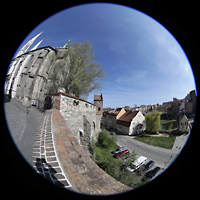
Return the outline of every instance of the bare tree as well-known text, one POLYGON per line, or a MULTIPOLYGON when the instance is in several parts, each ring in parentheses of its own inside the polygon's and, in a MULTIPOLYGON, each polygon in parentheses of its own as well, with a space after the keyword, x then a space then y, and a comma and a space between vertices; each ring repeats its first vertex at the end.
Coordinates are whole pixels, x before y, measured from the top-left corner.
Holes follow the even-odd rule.
POLYGON ((94 51, 90 42, 82 42, 81 43, 75 42, 74 43, 70 42, 68 44, 68 49, 64 58, 63 59, 59 59, 55 56, 52 62, 52 68, 49 74, 49 80, 50 82, 49 87, 51 92, 55 92, 59 87, 65 88, 65 91, 70 94, 73 94, 78 97, 86 97, 94 90, 101 89, 101 82, 105 76, 104 71, 100 64, 94 60, 95 56, 93 52, 94 51))

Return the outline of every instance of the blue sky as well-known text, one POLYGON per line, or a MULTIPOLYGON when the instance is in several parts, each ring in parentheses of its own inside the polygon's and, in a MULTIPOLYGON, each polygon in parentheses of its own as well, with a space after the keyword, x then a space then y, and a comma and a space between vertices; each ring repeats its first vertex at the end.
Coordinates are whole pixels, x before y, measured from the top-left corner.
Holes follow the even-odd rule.
POLYGON ((93 102, 94 93, 99 94, 102 92, 104 100, 104 107, 113 107, 113 108, 126 106, 142 105, 154 104, 172 100, 173 97, 184 98, 186 94, 195 88, 194 77, 188 60, 181 47, 172 35, 159 23, 147 15, 139 11, 121 5, 101 3, 87 4, 74 7, 64 10, 52 16, 44 21, 39 25, 27 36, 18 49, 16 54, 24 44, 40 32, 44 31, 33 44, 30 49, 38 42, 42 39, 44 39, 39 47, 47 46, 58 47, 62 47, 69 39, 73 42, 91 41, 93 46, 96 57, 95 60, 101 64, 105 71, 106 79, 102 82, 102 91, 96 91, 90 94, 88 101, 93 102))

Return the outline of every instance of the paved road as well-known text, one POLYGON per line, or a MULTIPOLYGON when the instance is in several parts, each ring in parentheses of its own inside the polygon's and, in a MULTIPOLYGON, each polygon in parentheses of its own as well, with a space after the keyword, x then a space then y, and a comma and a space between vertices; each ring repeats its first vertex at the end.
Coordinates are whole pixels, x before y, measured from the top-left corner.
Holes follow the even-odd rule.
POLYGON ((5 106, 5 113, 9 129, 12 137, 15 143, 22 154, 28 162, 32 165, 33 165, 32 159, 33 149, 33 145, 36 133, 37 133, 39 125, 40 125, 42 117, 44 116, 44 113, 33 107, 32 107, 28 109, 22 106, 21 103, 14 99, 11 100, 11 101, 4 104, 5 106))
POLYGON ((165 149, 149 145, 146 144, 132 139, 132 137, 124 135, 118 135, 117 137, 117 141, 118 145, 123 146, 127 148, 132 152, 134 150, 138 155, 142 155, 148 158, 148 160, 154 160, 157 166, 160 166, 161 168, 165 167, 171 163, 177 156, 179 153, 179 151, 175 150, 173 150, 165 149))

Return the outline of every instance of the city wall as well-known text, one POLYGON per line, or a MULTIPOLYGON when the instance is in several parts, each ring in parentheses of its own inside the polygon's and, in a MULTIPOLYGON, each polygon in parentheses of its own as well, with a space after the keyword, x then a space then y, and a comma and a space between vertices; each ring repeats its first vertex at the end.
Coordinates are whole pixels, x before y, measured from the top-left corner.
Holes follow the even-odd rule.
POLYGON ((77 140, 81 145, 87 147, 91 140, 93 136, 95 141, 96 140, 100 131, 100 124, 101 120, 100 116, 96 114, 96 105, 93 104, 82 99, 68 94, 63 92, 57 92, 57 93, 53 95, 53 108, 60 110, 60 112, 65 120, 69 128, 70 129, 77 140))

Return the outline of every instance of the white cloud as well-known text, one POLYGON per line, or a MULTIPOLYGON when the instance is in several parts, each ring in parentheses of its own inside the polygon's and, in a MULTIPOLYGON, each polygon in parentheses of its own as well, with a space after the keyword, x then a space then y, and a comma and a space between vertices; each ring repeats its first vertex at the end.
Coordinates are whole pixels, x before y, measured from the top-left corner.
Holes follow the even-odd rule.
POLYGON ((178 78, 188 78, 193 79, 192 70, 189 62, 182 48, 176 40, 168 31, 164 30, 165 31, 160 31, 159 34, 155 34, 153 37, 155 41, 156 48, 155 55, 155 65, 157 68, 158 72, 165 73, 165 75, 174 76, 174 74, 178 78))

